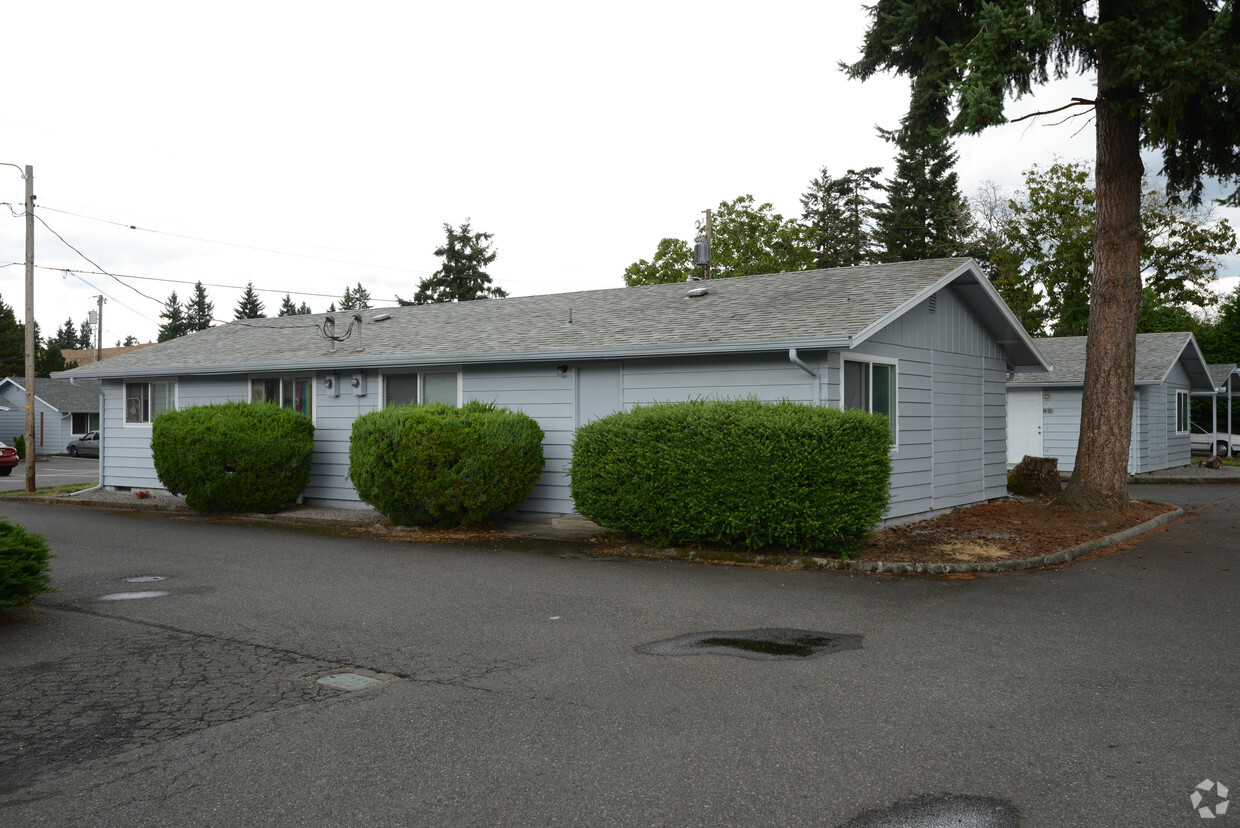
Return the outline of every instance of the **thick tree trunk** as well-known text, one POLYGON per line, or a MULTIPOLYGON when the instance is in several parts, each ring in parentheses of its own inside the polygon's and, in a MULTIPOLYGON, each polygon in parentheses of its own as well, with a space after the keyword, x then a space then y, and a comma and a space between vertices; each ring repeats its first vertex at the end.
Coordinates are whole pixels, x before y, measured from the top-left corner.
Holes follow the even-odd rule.
POLYGON ((1107 57, 1100 54, 1096 111, 1096 210, 1093 272, 1080 436, 1074 471, 1059 502, 1079 510, 1125 511, 1128 507, 1127 472, 1130 445, 1135 377, 1135 343, 1141 291, 1140 260, 1141 239, 1140 198, 1143 169, 1140 157, 1138 114, 1132 100, 1107 83, 1107 57))

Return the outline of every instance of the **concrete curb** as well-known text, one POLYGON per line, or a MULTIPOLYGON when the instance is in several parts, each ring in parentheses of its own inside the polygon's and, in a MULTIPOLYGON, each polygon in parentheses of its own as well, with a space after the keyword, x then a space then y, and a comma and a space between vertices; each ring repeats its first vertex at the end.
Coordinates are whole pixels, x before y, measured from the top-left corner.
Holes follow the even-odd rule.
POLYGON ((942 574, 987 573, 1037 569, 1064 564, 1088 553, 1120 543, 1178 519, 1185 514, 1181 508, 1171 511, 1138 525, 1107 536, 1089 541, 1059 552, 1031 558, 1010 559, 992 562, 956 563, 874 562, 840 561, 832 568, 849 571, 892 574, 942 574))
MULTIPOLYGON (((1047 555, 988 562, 945 563, 852 561, 813 557, 816 569, 876 574, 964 574, 1032 570, 1061 565, 1088 553, 1120 543, 1178 519, 1186 513, 1178 507, 1142 524, 1047 555)), ((580 525, 553 527, 551 531, 540 531, 531 524, 522 531, 496 532, 489 540, 517 543, 524 546, 533 543, 550 543, 562 548, 568 546, 579 547, 591 540, 598 533, 583 531, 588 522, 591 528, 597 525, 583 520, 580 525)), ((314 518, 278 513, 273 515, 253 514, 221 516, 229 522, 256 525, 272 525, 302 528, 384 528, 371 520, 355 520, 336 518, 314 518)), ((62 497, 29 497, 34 502, 57 503, 125 511, 152 511, 181 515, 198 515, 191 509, 141 501, 123 503, 100 500, 69 500, 62 497)), ((712 563, 711 557, 688 557, 638 543, 627 543, 622 546, 623 552, 652 553, 654 557, 712 563)), ((781 555, 772 556, 754 555, 747 561, 727 560, 731 564, 742 563, 786 565, 787 559, 808 557, 781 555)), ((417 543, 416 535, 407 539, 417 543)))

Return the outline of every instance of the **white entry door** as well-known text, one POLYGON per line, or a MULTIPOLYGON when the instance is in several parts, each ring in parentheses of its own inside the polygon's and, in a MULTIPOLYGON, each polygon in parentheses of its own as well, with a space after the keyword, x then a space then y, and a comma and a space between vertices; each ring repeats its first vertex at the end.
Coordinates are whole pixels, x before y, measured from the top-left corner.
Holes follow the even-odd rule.
POLYGON ((1042 388, 1018 389, 1008 388, 1007 393, 1007 461, 1010 466, 1020 462, 1026 455, 1038 457, 1043 456, 1042 418, 1043 414, 1042 388))

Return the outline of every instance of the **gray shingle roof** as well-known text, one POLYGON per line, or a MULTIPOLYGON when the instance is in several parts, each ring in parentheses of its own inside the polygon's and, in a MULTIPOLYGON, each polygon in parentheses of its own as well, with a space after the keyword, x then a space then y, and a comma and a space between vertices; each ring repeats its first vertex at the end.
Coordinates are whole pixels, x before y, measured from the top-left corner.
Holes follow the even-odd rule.
MULTIPOLYGON (((99 410, 99 396, 93 392, 73 386, 68 379, 46 378, 35 378, 34 387, 36 397, 60 412, 94 412, 99 410)), ((25 392, 25 378, 9 377, 6 381, 25 392)), ((97 380, 79 379, 80 384, 101 388, 101 382, 97 380)))
MULTIPOLYGON (((1187 349, 1188 368, 1195 387, 1208 385, 1209 378, 1192 334, 1187 332, 1137 334, 1135 385, 1160 384, 1187 349)), ((1038 338, 1034 342, 1053 367, 1053 372, 1043 372, 1015 374, 1010 377, 1009 384, 1030 385, 1044 385, 1057 384, 1082 385, 1084 381, 1087 336, 1038 338)))
MULTIPOLYGON (((130 376, 228 372, 282 368, 345 370, 369 366, 446 364, 529 359, 570 359, 774 349, 785 347, 847 347, 854 338, 866 336, 876 323, 906 308, 910 302, 951 281, 985 282, 970 259, 944 259, 927 261, 523 297, 364 311, 359 352, 357 331, 332 354, 318 331, 326 314, 239 321, 212 328, 68 372, 76 376, 130 376), (705 287, 707 295, 691 299, 687 290, 705 287), (391 314, 388 320, 372 321, 380 313, 391 314)), ((1000 328, 998 339, 1019 340, 988 296, 994 292, 988 284, 970 300, 1000 328)), ((1016 343, 1017 362, 1037 364, 1033 349, 1016 343)), ((337 313, 336 331, 343 334, 351 314, 337 313)))
MULTIPOLYGON (((1221 388, 1225 386, 1229 375, 1236 371, 1237 364, 1209 364, 1208 369, 1210 374, 1211 380, 1216 388, 1221 388)), ((1240 377, 1236 383, 1240 384, 1240 377)))

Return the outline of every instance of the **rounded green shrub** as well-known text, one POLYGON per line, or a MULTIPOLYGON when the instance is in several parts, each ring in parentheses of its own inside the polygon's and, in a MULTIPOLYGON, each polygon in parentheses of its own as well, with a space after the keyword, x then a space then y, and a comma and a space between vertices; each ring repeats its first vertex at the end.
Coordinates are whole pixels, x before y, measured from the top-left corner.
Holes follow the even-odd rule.
POLYGON ((629 532, 657 544, 702 543, 756 549, 772 547, 802 551, 833 548, 842 552, 881 519, 889 503, 890 429, 885 416, 785 402, 770 403, 753 400, 654 403, 593 421, 577 430, 572 452, 570 491, 579 512, 606 527, 629 532))
POLYGON ((312 462, 314 426, 306 415, 268 403, 231 402, 187 408, 158 415, 153 422, 151 445, 156 473, 164 487, 173 494, 184 494, 189 508, 204 512, 276 512, 299 497, 308 484, 312 462))
POLYGON ((48 546, 42 536, 26 531, 23 527, 0 520, 0 614, 19 605, 28 605, 37 595, 51 591, 51 584, 48 546))
POLYGON ((361 416, 354 422, 349 454, 349 475, 360 497, 398 525, 434 525, 443 528, 480 522, 493 514, 512 510, 527 497, 543 469, 542 430, 528 415, 472 401, 459 409, 444 404, 390 407, 361 416))

